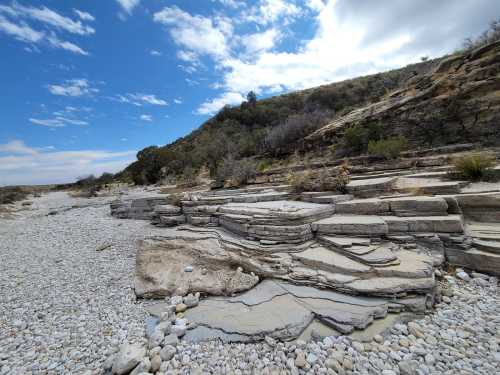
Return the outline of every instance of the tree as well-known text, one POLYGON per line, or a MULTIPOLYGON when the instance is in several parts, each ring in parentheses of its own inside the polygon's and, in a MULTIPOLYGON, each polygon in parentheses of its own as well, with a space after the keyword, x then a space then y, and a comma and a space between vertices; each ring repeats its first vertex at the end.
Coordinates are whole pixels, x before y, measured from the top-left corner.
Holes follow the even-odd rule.
POLYGON ((247 95, 247 101, 250 107, 255 107, 257 102, 257 97, 254 91, 249 91, 247 95))

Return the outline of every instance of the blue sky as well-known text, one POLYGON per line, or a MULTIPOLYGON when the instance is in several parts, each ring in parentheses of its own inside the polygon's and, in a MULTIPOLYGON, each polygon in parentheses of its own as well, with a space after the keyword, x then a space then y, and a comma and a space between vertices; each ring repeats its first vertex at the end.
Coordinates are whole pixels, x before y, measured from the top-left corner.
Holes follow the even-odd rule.
POLYGON ((496 0, 444 0, 440 1, 364 0, 193 0, 171 1, 164 0, 10 1, 0 0, 0 81, 3 92, 0 101, 0 185, 67 182, 91 173, 116 172, 134 160, 137 151, 151 144, 164 145, 196 128, 225 104, 239 104, 250 89, 263 97, 399 67, 419 60, 423 56, 435 57, 453 51, 467 36, 477 36, 500 11, 500 2, 496 0))

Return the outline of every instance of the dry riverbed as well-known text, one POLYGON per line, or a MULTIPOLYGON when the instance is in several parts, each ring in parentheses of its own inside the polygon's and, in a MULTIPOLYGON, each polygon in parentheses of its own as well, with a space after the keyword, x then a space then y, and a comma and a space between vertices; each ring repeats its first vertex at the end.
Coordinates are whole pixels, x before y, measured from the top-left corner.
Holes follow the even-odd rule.
MULTIPOLYGON (((146 221, 116 220, 109 215, 109 198, 83 199, 70 198, 64 193, 52 193, 35 200, 32 208, 19 212, 14 220, 0 220, 0 374, 100 374, 104 364, 123 342, 144 342, 144 322, 147 315, 141 302, 136 301, 132 288, 137 241, 147 235, 162 233, 146 221)), ((276 343, 271 340, 263 343, 226 345, 215 341, 199 344, 179 344, 173 351, 170 359, 162 358, 160 373, 275 374, 301 373, 322 374, 497 374, 500 367, 500 302, 497 278, 477 277, 467 282, 448 276, 448 292, 434 313, 415 323, 397 325, 383 338, 378 336, 370 343, 353 342, 349 337, 329 338, 315 342, 276 343)))

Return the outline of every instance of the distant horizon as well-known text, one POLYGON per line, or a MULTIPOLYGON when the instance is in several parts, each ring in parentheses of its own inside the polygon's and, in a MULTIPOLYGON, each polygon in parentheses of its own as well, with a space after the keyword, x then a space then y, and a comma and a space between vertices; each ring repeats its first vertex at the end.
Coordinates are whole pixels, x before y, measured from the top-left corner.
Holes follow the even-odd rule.
POLYGON ((168 144, 196 129, 226 104, 237 105, 243 101, 247 92, 255 91, 260 99, 398 68, 420 61, 422 57, 435 58, 454 52, 467 37, 476 38, 500 12, 500 2, 493 0, 445 0, 438 3, 428 0, 418 2, 325 0, 263 0, 244 2, 232 0, 186 1, 117 0, 104 2, 68 2, 19 0, 0 4, 0 73, 5 91, 1 105, 0 150, 0 186, 57 184, 74 182, 78 177, 107 172, 116 173, 133 161, 137 152, 147 146, 168 144))

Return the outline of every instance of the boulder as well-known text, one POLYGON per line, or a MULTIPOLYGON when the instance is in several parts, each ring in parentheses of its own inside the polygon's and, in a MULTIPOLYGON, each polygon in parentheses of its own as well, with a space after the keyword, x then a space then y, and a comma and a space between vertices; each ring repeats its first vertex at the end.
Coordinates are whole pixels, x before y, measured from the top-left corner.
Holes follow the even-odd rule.
POLYGON ((143 359, 146 355, 146 348, 141 344, 132 344, 128 343, 122 345, 114 360, 114 363, 112 367, 112 373, 120 375, 127 374, 135 368, 143 359))

